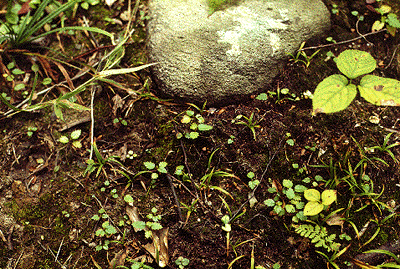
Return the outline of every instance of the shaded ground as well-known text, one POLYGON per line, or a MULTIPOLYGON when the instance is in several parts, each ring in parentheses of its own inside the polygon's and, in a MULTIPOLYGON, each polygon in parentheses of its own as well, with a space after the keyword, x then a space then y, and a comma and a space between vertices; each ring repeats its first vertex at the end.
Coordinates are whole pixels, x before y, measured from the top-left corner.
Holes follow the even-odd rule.
MULTIPOLYGON (((337 72, 334 62, 326 59, 326 52, 331 51, 336 56, 345 49, 356 48, 370 52, 379 64, 375 74, 393 78, 398 77, 398 32, 395 38, 384 32, 344 44, 323 48, 306 69, 302 63, 290 61, 268 90, 274 93, 265 101, 254 99, 250 102, 218 108, 199 108, 186 104, 175 104, 157 98, 148 72, 144 71, 137 74, 112 77, 124 87, 113 87, 104 83, 94 96, 94 139, 101 157, 93 155, 93 171, 86 173, 90 151, 91 115, 64 109, 65 122, 59 121, 51 108, 35 113, 20 113, 11 117, 1 116, 0 195, 0 268, 111 268, 118 265, 130 268, 134 262, 144 259, 146 266, 157 267, 154 257, 144 247, 156 237, 168 238, 168 245, 156 242, 162 261, 169 252, 169 268, 178 268, 175 262, 179 256, 189 259, 189 268, 251 268, 251 263, 268 268, 278 264, 283 268, 326 268, 334 263, 340 268, 348 268, 353 260, 377 264, 394 261, 388 256, 357 256, 364 251, 387 246, 392 253, 399 253, 399 150, 399 107, 376 107, 359 98, 345 111, 333 114, 311 116, 311 100, 302 97, 304 92, 313 90, 322 79, 337 72), (274 186, 282 193, 284 178, 298 185, 307 177, 314 179, 318 174, 326 181, 317 181, 315 188, 321 191, 328 188, 337 190, 338 200, 325 212, 325 216, 339 209, 345 221, 329 227, 323 217, 312 220, 336 235, 335 241, 341 244, 339 257, 296 233, 294 225, 308 222, 292 223, 293 212, 280 216, 263 202, 276 195, 267 191, 274 186), (153 231, 153 239, 145 239, 144 232, 135 232, 131 224, 136 220, 129 212, 135 207, 143 219, 156 207, 163 229, 153 231), (197 139, 176 138, 192 131, 182 120, 189 109, 194 115, 201 115, 206 124, 213 126, 212 130, 200 131, 197 139), (82 133, 79 138, 82 148, 58 142, 60 137, 79 129, 82 133), (233 218, 228 245, 226 228, 221 220, 225 214, 233 218), (371 148, 382 144, 389 132, 390 152, 371 148), (249 172, 260 182, 250 203, 255 182, 250 183, 249 172), (290 94, 277 96, 277 91, 288 87, 290 94), (157 164, 153 170, 145 167, 145 161, 157 164), (127 207, 126 194, 133 198, 132 207, 127 207), (339 234, 348 234, 352 240, 339 239, 339 234), (28 127, 37 127, 32 136, 28 136, 28 127), (166 170, 158 169, 160 162, 167 162, 166 170), (177 166, 182 166, 183 174, 175 173, 177 166), (240 115, 253 119, 253 125, 240 115), (98 233, 101 227, 106 234, 98 233)), ((333 30, 326 34, 338 42, 360 36, 355 29, 357 18, 349 13, 356 10, 366 18, 358 24, 360 33, 369 33, 372 23, 381 16, 369 10, 364 1, 327 1, 327 5, 338 4, 339 14, 333 16, 333 30)), ((121 67, 136 66, 145 62, 143 17, 147 7, 141 3, 137 16, 135 31, 121 63, 121 67)), ((92 47, 85 37, 78 35, 72 36, 61 35, 52 45, 58 50, 69 48, 67 55, 73 58, 92 47), (73 48, 74 43, 82 44, 85 49, 73 48)), ((94 24, 109 31, 121 31, 121 26, 104 23, 99 13, 110 9, 95 6, 87 12, 82 11, 94 24)), ((3 53, 3 68, 14 58, 21 69, 28 70, 26 55, 13 51, 3 53)), ((82 62, 93 64, 105 53, 100 50, 78 58, 82 62)), ((9 90, 11 84, 3 79, 3 89, 16 103, 23 99, 20 93, 9 90)), ((54 63, 49 61, 54 72, 54 82, 64 80, 54 63)), ((89 90, 80 94, 83 105, 90 106, 90 94, 89 90)), ((119 19, 121 11, 117 8, 107 12, 107 16, 119 19)), ((56 99, 60 93, 55 88, 45 98, 56 99)), ((325 37, 306 45, 326 44, 325 37)), ((65 67, 71 78, 77 73, 73 68, 65 67)), ((74 81, 75 85, 85 82, 86 77, 74 81)), ((281 193, 284 205, 290 201, 281 193)), ((1 112, 9 110, 3 105, 1 112)), ((395 9, 395 3, 387 2, 395 9)))

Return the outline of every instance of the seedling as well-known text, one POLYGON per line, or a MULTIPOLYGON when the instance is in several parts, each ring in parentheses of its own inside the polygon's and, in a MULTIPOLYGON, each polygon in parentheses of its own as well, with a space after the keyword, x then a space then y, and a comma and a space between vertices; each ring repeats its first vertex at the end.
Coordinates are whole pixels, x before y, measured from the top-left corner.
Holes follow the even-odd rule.
POLYGON ((304 48, 305 44, 305 42, 303 42, 300 46, 296 54, 287 53, 291 58, 290 60, 295 62, 293 63, 297 63, 299 62, 303 63, 306 69, 308 68, 310 64, 312 59, 318 54, 320 50, 315 51, 311 56, 308 56, 304 50, 301 50, 304 48))
POLYGON ((307 216, 313 216, 317 215, 326 207, 333 203, 337 199, 336 190, 324 190, 321 195, 318 190, 314 189, 308 189, 304 191, 304 196, 308 201, 304 208, 304 215, 307 216))
MULTIPOLYGON (((185 138, 190 139, 195 139, 199 137, 199 132, 209 131, 213 129, 212 125, 205 124, 205 120, 201 114, 195 114, 195 112, 191 110, 187 110, 181 119, 181 123, 185 124, 189 126, 189 130, 186 130, 184 133, 185 138)), ((176 136, 179 139, 183 137, 183 134, 179 132, 176 136)))
POLYGON ((154 206, 151 210, 151 213, 150 213, 145 217, 149 220, 145 222, 143 221, 136 221, 131 225, 135 228, 139 230, 145 230, 145 237, 147 238, 151 238, 153 234, 153 232, 151 231, 160 230, 164 227, 160 224, 161 217, 162 216, 157 214, 158 210, 154 206))
POLYGON ((363 21, 364 20, 364 16, 363 15, 359 15, 361 14, 357 11, 355 10, 351 12, 352 15, 358 18, 359 21, 363 21))
POLYGON ((134 261, 133 262, 130 268, 126 267, 122 267, 120 268, 129 269, 154 269, 154 268, 145 264, 144 265, 144 261, 140 262, 134 261))
POLYGON ((129 150, 126 157, 127 159, 131 159, 131 160, 139 156, 135 153, 134 152, 133 150, 129 150))
POLYGON ((100 173, 103 169, 105 164, 110 163, 108 164, 115 163, 123 167, 122 163, 121 163, 117 160, 118 156, 110 156, 106 158, 103 157, 100 153, 97 147, 96 143, 93 144, 93 149, 95 153, 97 161, 96 163, 93 159, 89 159, 86 161, 88 165, 84 172, 84 176, 89 175, 97 169, 96 177, 98 177, 100 173))
POLYGON ((230 240, 230 234, 231 230, 230 217, 228 215, 224 215, 221 219, 223 226, 220 228, 223 230, 227 233, 226 236, 226 242, 227 256, 229 256, 230 240))
POLYGON ((315 91, 313 99, 313 114, 322 113, 333 113, 343 110, 348 107, 357 95, 357 88, 364 99, 372 104, 386 106, 396 106, 400 105, 400 81, 393 79, 380 77, 372 75, 365 75, 371 72, 375 70, 376 66, 376 61, 371 55, 366 52, 357 50, 345 50, 336 59, 336 63, 338 68, 345 76, 337 74, 329 76, 319 83, 315 91), (365 74, 358 86, 351 83, 352 80, 365 74))
POLYGON ((249 118, 243 115, 238 115, 233 121, 232 119, 232 123, 234 123, 247 126, 249 128, 253 135, 254 140, 256 140, 256 133, 255 128, 262 128, 260 127, 262 126, 258 125, 259 121, 255 121, 253 120, 254 116, 254 112, 253 111, 249 118), (246 121, 241 120, 243 117, 246 121), (241 121, 236 121, 239 120, 241 121))
POLYGON ((188 260, 190 259, 185 258, 181 256, 180 257, 179 256, 175 262, 177 266, 178 264, 179 269, 182 269, 188 265, 190 261, 188 260))
POLYGON ((119 123, 125 126, 127 126, 128 122, 127 124, 127 121, 121 118, 114 118, 113 122, 115 126, 116 125, 119 123))
POLYGON ((70 217, 70 213, 69 215, 68 211, 64 211, 66 210, 62 211, 62 213, 65 218, 69 218, 70 217))
POLYGON ((234 142, 235 136, 231 135, 230 136, 230 137, 227 141, 228 144, 233 144, 234 142))
POLYGON ((81 2, 81 7, 86 10, 88 10, 90 6, 93 6, 98 4, 101 2, 98 0, 83 0, 85 1, 81 2))
POLYGON ((107 219, 109 217, 104 208, 102 208, 98 210, 98 214, 93 215, 91 219, 97 221, 101 219, 107 219))
POLYGON ((332 4, 332 9, 331 10, 332 14, 336 14, 335 15, 339 13, 338 5, 336 4, 332 4))
POLYGON ((38 128, 34 126, 29 126, 28 129, 27 133, 28 137, 32 137, 34 133, 35 132, 36 132, 38 128))
POLYGON ((197 212, 197 210, 196 205, 199 199, 193 199, 192 203, 187 205, 185 203, 181 202, 180 202, 183 207, 187 209, 186 217, 185 221, 184 226, 186 225, 192 212, 197 212))
POLYGON ((286 214, 295 214, 292 219, 295 223, 299 220, 305 220, 306 218, 301 210, 304 208, 304 202, 301 201, 300 193, 304 192, 307 188, 304 186, 299 184, 293 187, 293 182, 285 178, 282 182, 282 186, 280 191, 277 189, 280 189, 277 182, 270 180, 270 182, 274 186, 268 189, 269 193, 275 194, 273 199, 269 198, 264 201, 264 204, 269 207, 273 207, 273 212, 279 216, 283 216, 286 214), (289 203, 283 203, 288 199, 289 203), (298 211, 296 215, 296 211, 298 211))
MULTIPOLYGON (((81 141, 78 140, 81 134, 81 130, 80 129, 74 130, 76 131, 71 132, 70 136, 73 141, 72 144, 75 148, 81 148, 82 146, 81 141)), ((62 144, 67 144, 69 143, 69 139, 68 137, 63 135, 59 138, 59 142, 64 143, 62 144)))
MULTIPOLYGON (((103 221, 101 227, 96 230, 95 235, 99 237, 109 237, 117 233, 118 232, 116 228, 110 223, 108 214, 106 212, 103 207, 98 212, 98 214, 93 215, 91 219, 95 221, 98 221, 102 219, 106 219, 108 220, 103 221)), ((103 246, 102 244, 98 244, 95 249, 96 249, 96 251, 104 250, 108 250, 108 246, 110 242, 109 240, 105 240, 103 246)))
POLYGON ((270 179, 270 184, 273 186, 268 189, 268 192, 274 195, 275 197, 264 200, 264 204, 269 207, 272 207, 275 214, 279 216, 283 216, 287 214, 292 216, 292 221, 295 222, 303 221, 307 219, 307 215, 305 213, 305 203, 302 199, 302 195, 309 189, 305 186, 310 185, 316 188, 323 179, 322 176, 316 175, 314 180, 308 177, 304 178, 301 183, 294 185, 292 180, 285 179, 282 181, 282 185, 275 181, 270 179))
POLYGON ((333 37, 328 37, 327 36, 326 41, 333 43, 337 43, 336 40, 333 39, 333 37))
POLYGON ((143 163, 143 164, 147 170, 144 170, 139 172, 134 176, 136 177, 142 174, 149 173, 151 174, 151 178, 152 180, 156 180, 159 176, 159 173, 165 174, 168 172, 166 168, 168 164, 167 162, 163 161, 159 162, 157 166, 155 163, 148 161, 146 162, 143 163))
POLYGON ((299 100, 295 93, 290 93, 290 90, 287 88, 282 88, 282 90, 279 86, 276 90, 277 91, 268 91, 268 95, 267 93, 263 93, 259 94, 256 98, 258 100, 265 101, 269 98, 273 98, 275 95, 277 98, 276 103, 278 103, 286 99, 288 100, 295 101, 299 100))
POLYGON ((390 6, 386 5, 383 5, 378 8, 375 10, 381 14, 381 20, 376 20, 372 26, 372 27, 371 31, 378 31, 382 29, 386 26, 387 29, 389 33, 393 36, 395 35, 396 31, 396 30, 400 28, 400 22, 396 14, 391 12, 392 10, 390 6))
POLYGON ((259 185, 260 181, 255 178, 255 174, 253 172, 249 172, 247 175, 247 176, 250 180, 248 184, 250 188, 251 189, 253 190, 259 185))
POLYGON ((385 152, 389 154, 389 156, 393 159, 395 163, 397 163, 399 162, 396 158, 393 153, 390 149, 394 147, 399 146, 400 144, 399 142, 396 142, 392 144, 388 145, 388 144, 390 137, 393 133, 390 133, 385 136, 382 146, 374 146, 367 149, 370 151, 372 151, 377 150, 381 152, 385 152))

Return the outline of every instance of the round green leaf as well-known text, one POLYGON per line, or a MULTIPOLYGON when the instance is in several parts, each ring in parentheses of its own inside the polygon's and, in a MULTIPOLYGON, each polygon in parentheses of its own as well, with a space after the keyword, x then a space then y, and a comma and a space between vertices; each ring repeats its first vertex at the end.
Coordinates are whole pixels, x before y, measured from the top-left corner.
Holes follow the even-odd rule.
POLYGON ((251 180, 253 181, 249 181, 248 186, 249 184, 250 189, 252 189, 252 190, 259 185, 260 181, 259 183, 259 180, 251 180))
POLYGON ((47 85, 51 83, 52 81, 52 79, 50 78, 44 78, 42 82, 43 85, 47 85))
POLYGON ((151 225, 151 229, 154 230, 159 230, 163 228, 161 224, 157 222, 153 222, 151 225))
POLYGON ((188 135, 190 139, 194 139, 198 138, 199 134, 198 132, 190 132, 188 135))
POLYGON ((188 115, 184 115, 181 120, 181 123, 187 124, 188 123, 192 120, 191 119, 188 115))
POLYGON ((337 191, 335 190, 324 190, 321 195, 322 204, 327 206, 333 203, 337 198, 337 191))
POLYGON ((84 3, 81 3, 81 7, 86 10, 88 10, 89 6, 90 5, 86 2, 82 2, 84 3))
POLYGON ((96 232, 96 234, 95 232, 96 236, 103 237, 101 236, 105 236, 106 233, 105 232, 103 229, 99 228, 96 232))
POLYGON ((16 68, 12 70, 12 74, 16 75, 20 75, 25 73, 25 72, 17 68, 16 68))
POLYGON ((190 129, 193 130, 197 130, 198 126, 198 124, 194 122, 190 125, 190 129))
POLYGON ((271 207, 275 206, 275 201, 272 199, 268 199, 264 201, 264 204, 267 206, 271 207))
POLYGON ((376 60, 368 53, 363 51, 357 50, 344 50, 337 58, 337 66, 340 71, 349 78, 353 79, 362 75, 367 74, 375 70, 376 66, 376 60))
POLYGON ((303 185, 295 185, 294 190, 297 192, 304 192, 306 190, 308 190, 306 189, 308 188, 303 185))
POLYGON ((75 130, 71 133, 71 137, 74 141, 75 140, 79 138, 81 134, 81 130, 79 129, 75 130))
POLYGON ((319 83, 315 91, 313 99, 313 114, 322 113, 332 113, 337 112, 343 110, 348 107, 353 100, 356 96, 357 92, 356 86, 352 84, 348 84, 348 80, 342 75, 336 75, 338 74, 330 76, 319 83))
POLYGON ((59 139, 60 142, 64 144, 67 144, 69 141, 68 137, 64 136, 61 136, 59 139))
POLYGON ((80 141, 76 140, 78 141, 73 141, 72 144, 75 148, 82 148, 82 146, 81 141, 80 141))
POLYGON ((145 162, 143 163, 145 167, 149 170, 153 170, 155 168, 155 164, 152 162, 145 162))
POLYGON ((304 215, 307 216, 313 216, 318 214, 322 211, 324 207, 323 205, 319 203, 314 201, 311 201, 307 203, 304 208, 304 215))
POLYGON ((115 227, 111 225, 109 225, 105 228, 105 232, 110 235, 118 233, 117 232, 117 231, 115 227))
POLYGON ((383 22, 379 20, 378 20, 374 22, 371 28, 371 31, 378 31, 382 29, 383 29, 384 25, 385 27, 385 22, 383 22))
POLYGON ((319 201, 321 197, 320 196, 320 192, 318 190, 314 189, 308 189, 304 191, 304 195, 305 199, 307 199, 309 201, 315 202, 319 201))
POLYGON ((293 186, 293 182, 291 180, 285 179, 282 181, 282 185, 287 188, 291 188, 293 186))
POLYGON ((158 172, 166 174, 167 172, 168 174, 168 172, 165 167, 159 167, 157 170, 158 172))
POLYGON ((15 91, 19 91, 23 89, 25 89, 25 84, 21 83, 20 84, 16 84, 14 88, 15 91))
POLYGON ((389 106, 400 106, 400 81, 393 79, 380 77, 372 75, 367 75, 362 78, 358 87, 361 95, 365 100, 371 103, 376 105, 389 106))
POLYGON ((201 131, 208 131, 214 128, 213 127, 213 126, 205 124, 199 124, 198 126, 198 130, 201 131))
POLYGON ((146 226, 146 225, 144 221, 136 221, 132 223, 132 226, 137 229, 140 230, 144 230, 146 226))
POLYGON ((286 212, 291 213, 295 213, 296 210, 294 206, 290 204, 286 204, 288 205, 285 205, 285 208, 286 212))
POLYGON ((230 219, 228 215, 224 215, 221 219, 221 220, 224 224, 228 224, 230 220, 230 219))
POLYGON ((167 167, 168 163, 164 161, 163 161, 158 164, 159 168, 163 168, 167 167))
POLYGON ((39 70, 39 66, 37 64, 33 64, 31 68, 32 71, 34 72, 38 72, 39 70))
POLYGON ((260 94, 255 98, 258 100, 264 101, 268 100, 268 94, 266 93, 262 93, 260 94))
POLYGON ((128 194, 124 196, 124 201, 128 203, 129 204, 133 204, 134 200, 132 196, 128 194))
POLYGON ((295 197, 295 193, 293 189, 291 188, 290 188, 286 190, 286 195, 289 200, 293 199, 295 197))

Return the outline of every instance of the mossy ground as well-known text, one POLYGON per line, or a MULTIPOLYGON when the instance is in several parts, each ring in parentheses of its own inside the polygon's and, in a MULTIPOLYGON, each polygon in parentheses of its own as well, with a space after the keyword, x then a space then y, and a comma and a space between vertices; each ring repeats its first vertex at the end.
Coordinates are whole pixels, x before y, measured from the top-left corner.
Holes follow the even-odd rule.
MULTIPOLYGON (((342 226, 328 226, 329 232, 338 234, 345 232, 352 237, 352 246, 334 261, 342 268, 361 252, 398 240, 398 214, 400 173, 398 164, 400 147, 391 147, 395 160, 385 151, 368 151, 371 146, 382 145, 384 137, 391 132, 390 145, 399 141, 399 107, 376 107, 359 98, 345 111, 329 115, 311 115, 311 100, 300 97, 308 90, 312 92, 322 79, 337 72, 334 62, 326 58, 326 52, 331 51, 336 55, 350 47, 367 51, 384 64, 376 71, 382 76, 397 77, 399 63, 396 56, 389 66, 399 39, 383 33, 367 38, 375 46, 369 46, 363 38, 351 43, 324 48, 312 59, 309 67, 291 60, 265 92, 286 88, 300 100, 290 100, 286 94, 279 99, 275 95, 264 101, 253 99, 249 102, 217 108, 207 108, 200 112, 192 106, 172 103, 158 98, 151 84, 150 74, 146 71, 133 75, 112 77, 127 87, 121 89, 104 85, 94 100, 95 121, 94 138, 100 153, 104 159, 115 155, 124 167, 112 161, 106 162, 97 177, 95 170, 90 176, 84 175, 90 148, 90 122, 86 121, 61 132, 63 124, 58 121, 51 109, 29 114, 18 114, 10 118, 1 118, 0 193, 1 220, 0 229, 5 236, 0 245, 0 268, 107 268, 115 257, 120 265, 129 267, 134 259, 151 256, 142 248, 148 242, 141 233, 135 233, 129 223, 123 198, 127 194, 131 195, 144 219, 154 206, 162 216, 162 225, 169 228, 169 268, 177 268, 174 262, 180 256, 190 259, 189 268, 225 268, 237 258, 232 268, 250 268, 251 261, 267 268, 278 262, 284 268, 326 268, 327 263, 310 241, 296 234, 292 225, 292 215, 278 216, 262 203, 266 199, 274 196, 267 191, 273 181, 279 185, 285 179, 290 179, 296 184, 306 177, 322 176, 338 193, 338 200, 329 210, 344 209, 346 221, 342 226), (180 120, 187 109, 202 115, 206 123, 214 127, 211 131, 201 132, 198 139, 178 139, 177 135, 191 130, 180 120), (172 181, 174 192, 166 175, 159 172, 159 178, 153 181, 148 174, 134 175, 147 169, 142 164, 146 161, 168 163, 167 171, 177 179, 172 181), (369 175, 374 185, 369 196, 346 183, 350 172, 360 184, 362 175, 369 175), (221 216, 234 213, 240 209, 243 215, 232 223, 229 251, 226 246, 226 232, 222 230, 221 216), (70 144, 61 144, 57 139, 62 135, 69 135, 74 129, 82 129, 81 148, 75 148, 70 144), (252 208, 246 203, 250 193, 248 172, 253 172, 261 183, 255 194, 256 202, 252 208), (237 123, 236 116, 241 115, 248 117, 253 113, 258 125, 255 140, 250 129, 237 123), (95 234, 107 219, 119 230, 115 235, 100 237, 95 234), (210 177, 208 183, 201 185, 201 179, 221 170, 236 177, 210 177), (174 174, 177 165, 184 165, 186 174, 190 172, 192 180, 174 174), (95 246, 104 245, 106 240, 111 241, 108 250, 95 251, 95 246), (108 216, 97 221, 91 218, 104 209, 108 216), (366 231, 358 239, 351 221, 361 231, 364 226, 366 231), (38 126, 32 137, 27 136, 27 126, 38 126), (181 203, 182 217, 178 213, 174 193, 181 203), (382 205, 396 208, 391 218, 383 222, 392 213, 382 205), (135 153, 134 159, 126 158, 129 149, 135 153), (126 120, 127 125, 114 122, 116 118, 126 120), (371 242, 363 246, 373 236, 379 227, 379 232, 371 242), (371 117, 380 118, 380 123, 371 122, 371 117), (43 159, 45 164, 42 169, 37 159, 43 159), (293 146, 285 142, 289 139, 295 140, 293 146), (124 259, 118 259, 120 253, 127 253, 124 259), (194 206, 189 210, 182 204, 194 206)), ((352 29, 357 19, 349 12, 355 8, 364 14, 367 10, 364 1, 337 1, 341 12, 332 17, 334 27, 327 35, 338 41, 358 36, 352 29)), ((135 34, 120 65, 126 67, 146 62, 143 21, 143 13, 138 14, 135 34)), ((99 5, 85 13, 94 25, 119 32, 123 27, 105 22, 101 18, 108 16, 117 19, 125 7, 119 4, 114 10, 99 5)), ((77 41, 90 47, 83 34, 70 37, 61 35, 68 57, 83 53, 73 45, 77 41)), ((359 24, 359 30, 366 32, 378 15, 374 13, 367 13, 365 22, 359 24)), ((85 115, 64 111, 67 123, 85 115)), ((90 95, 88 90, 80 95, 87 106, 90 102, 90 95)), ((323 38, 307 45, 316 45, 325 42, 323 38)), ((49 99, 58 97, 58 92, 48 94, 49 99)), ((140 3, 140 10, 146 12, 146 3, 140 3)), ((157 268, 153 259, 145 263, 157 268)), ((84 60, 98 52, 92 51, 84 60)), ((75 70, 68 69, 72 78, 75 70)), ((324 183, 315 188, 325 189, 324 183)), ((19 92, 12 97, 18 100, 19 92)), ((332 1, 325 1, 329 7, 332 1)))

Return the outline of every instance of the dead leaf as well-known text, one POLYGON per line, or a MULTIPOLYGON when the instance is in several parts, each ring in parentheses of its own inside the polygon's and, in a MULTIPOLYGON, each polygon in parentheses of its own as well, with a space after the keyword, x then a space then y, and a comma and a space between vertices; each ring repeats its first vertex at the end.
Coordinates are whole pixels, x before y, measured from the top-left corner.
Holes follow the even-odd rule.
POLYGON ((250 192, 248 196, 250 208, 254 207, 254 206, 258 201, 255 196, 251 193, 250 192))
POLYGON ((111 6, 117 1, 115 0, 105 0, 105 2, 111 9, 111 6))
POLYGON ((52 69, 50 64, 47 59, 46 59, 44 55, 43 57, 37 57, 37 58, 43 69, 46 75, 46 76, 50 77, 53 81, 57 83, 58 79, 58 76, 57 76, 55 71, 52 69))
POLYGON ((114 269, 120 266, 124 266, 125 260, 128 254, 128 250, 126 249, 124 250, 122 250, 115 254, 114 258, 111 260, 109 269, 114 269))
POLYGON ((125 103, 125 102, 117 93, 112 99, 113 103, 112 112, 115 117, 117 114, 118 109, 122 109, 125 103))
POLYGON ((166 228, 162 228, 161 230, 153 231, 152 230, 153 243, 146 244, 144 247, 156 260, 160 268, 161 267, 166 267, 168 263, 169 259, 168 250, 168 233, 169 229, 168 227, 166 228))
POLYGON ((282 191, 282 186, 277 180, 273 179, 272 182, 272 188, 275 188, 280 194, 282 191))
POLYGON ((53 62, 59 69, 63 75, 69 87, 72 92, 75 88, 71 79, 67 71, 64 67, 64 66, 59 63, 60 62, 54 61, 53 62))
MULTIPOLYGON (((133 206, 127 205, 126 210, 126 212, 129 218, 132 223, 139 221, 141 221, 141 218, 138 212, 138 208, 133 206)), ((139 229, 135 228, 134 229, 135 232, 141 231, 139 229)))
POLYGON ((130 18, 130 12, 127 10, 123 12, 120 14, 120 19, 123 21, 128 21, 130 18))
POLYGON ((344 223, 343 216, 344 215, 339 215, 336 213, 331 216, 330 217, 326 222, 328 225, 333 226, 331 225, 336 225, 341 226, 342 229, 344 223))

